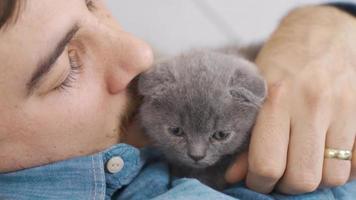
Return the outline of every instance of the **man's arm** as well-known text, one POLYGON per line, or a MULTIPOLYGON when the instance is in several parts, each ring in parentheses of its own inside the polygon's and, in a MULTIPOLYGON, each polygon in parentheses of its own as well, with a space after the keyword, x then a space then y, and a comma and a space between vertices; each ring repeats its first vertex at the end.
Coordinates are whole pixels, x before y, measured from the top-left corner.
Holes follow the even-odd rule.
MULTIPOLYGON (((287 15, 266 43, 258 56, 256 61, 269 85, 269 95, 258 117, 252 135, 248 158, 247 186, 257 191, 267 193, 276 187, 282 192, 291 194, 309 192, 314 190, 321 184, 325 186, 335 186, 344 184, 350 177, 351 165, 353 174, 356 166, 355 151, 352 163, 348 160, 324 159, 324 148, 331 148, 352 150, 355 142, 356 124, 356 80, 356 21, 353 16, 336 8, 328 6, 310 6, 296 9, 287 15)), ((234 165, 227 173, 227 180, 232 182, 243 176, 239 172, 241 167, 234 165)))
POLYGON ((334 7, 328 6, 309 6, 295 9, 284 18, 277 29, 265 44, 258 56, 256 62, 269 82, 275 82, 288 75, 294 76, 299 73, 312 61, 325 59, 329 53, 335 59, 341 59, 356 60, 356 18, 347 13, 340 10, 334 7))

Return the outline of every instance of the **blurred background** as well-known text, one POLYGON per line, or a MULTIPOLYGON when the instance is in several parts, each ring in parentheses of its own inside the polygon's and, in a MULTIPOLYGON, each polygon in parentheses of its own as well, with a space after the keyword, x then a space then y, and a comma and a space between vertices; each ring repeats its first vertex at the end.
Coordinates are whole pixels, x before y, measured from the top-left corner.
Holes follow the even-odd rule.
POLYGON ((150 44, 159 55, 164 56, 173 55, 193 47, 218 47, 232 42, 247 43, 254 42, 266 39, 278 24, 281 18, 288 13, 288 11, 295 7, 307 4, 314 4, 330 2, 331 1, 312 0, 231 0, 107 0, 108 6, 125 30, 143 39, 150 44))

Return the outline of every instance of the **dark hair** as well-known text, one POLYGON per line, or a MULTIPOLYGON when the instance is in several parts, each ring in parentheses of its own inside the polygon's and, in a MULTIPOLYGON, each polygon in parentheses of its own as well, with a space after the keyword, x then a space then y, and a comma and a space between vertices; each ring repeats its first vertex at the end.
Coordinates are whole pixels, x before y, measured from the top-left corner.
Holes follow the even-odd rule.
POLYGON ((15 22, 18 16, 18 12, 20 7, 20 2, 24 0, 0 0, 0 29, 1 29, 5 26, 11 21, 11 22, 15 22))

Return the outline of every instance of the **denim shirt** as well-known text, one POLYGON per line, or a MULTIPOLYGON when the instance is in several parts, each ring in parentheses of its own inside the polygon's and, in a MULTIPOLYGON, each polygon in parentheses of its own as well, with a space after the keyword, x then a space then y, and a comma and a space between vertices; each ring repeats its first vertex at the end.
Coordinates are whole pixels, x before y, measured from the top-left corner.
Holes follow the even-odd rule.
POLYGON ((0 174, 0 199, 29 200, 51 199, 62 200, 102 200, 106 199, 125 200, 133 199, 138 200, 152 199, 156 200, 175 199, 193 200, 198 199, 210 200, 221 199, 232 200, 236 199, 267 200, 273 199, 292 200, 306 199, 311 200, 331 200, 335 199, 346 200, 351 200, 356 199, 356 181, 350 182, 344 186, 327 189, 319 189, 314 192, 300 195, 290 196, 274 193, 268 195, 257 193, 246 188, 243 183, 239 183, 221 192, 214 190, 194 179, 182 178, 171 178, 167 164, 160 160, 160 155, 153 151, 148 149, 138 149, 126 144, 118 144, 105 151, 89 156, 80 157, 47 165, 4 174, 0 174))

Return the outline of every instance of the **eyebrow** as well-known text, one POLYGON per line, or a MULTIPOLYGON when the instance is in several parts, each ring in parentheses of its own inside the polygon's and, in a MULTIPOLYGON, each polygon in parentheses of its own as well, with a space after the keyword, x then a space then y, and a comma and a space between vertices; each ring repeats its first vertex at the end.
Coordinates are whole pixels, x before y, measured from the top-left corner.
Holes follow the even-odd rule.
POLYGON ((38 83, 45 75, 49 73, 49 72, 53 67, 58 58, 63 52, 68 43, 70 42, 79 29, 79 26, 75 23, 64 36, 57 44, 50 54, 44 57, 44 59, 40 60, 40 61, 36 70, 35 70, 27 84, 27 91, 28 95, 32 93, 35 88, 38 84, 38 83))

